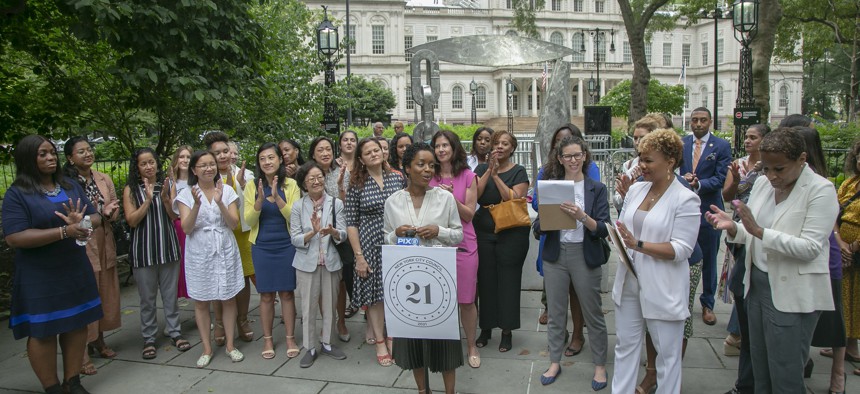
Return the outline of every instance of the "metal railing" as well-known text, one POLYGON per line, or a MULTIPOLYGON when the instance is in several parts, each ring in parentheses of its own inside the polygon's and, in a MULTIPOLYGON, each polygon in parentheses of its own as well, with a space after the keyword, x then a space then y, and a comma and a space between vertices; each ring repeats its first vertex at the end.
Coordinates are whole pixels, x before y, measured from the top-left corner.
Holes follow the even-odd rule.
MULTIPOLYGON (((111 177, 116 187, 120 190, 125 183, 128 175, 128 165, 129 161, 125 160, 120 161, 116 160, 100 160, 93 163, 93 169, 106 174, 111 177)), ((0 200, 2 200, 7 189, 11 186, 15 179, 16 171, 15 167, 13 163, 0 165, 0 200)))

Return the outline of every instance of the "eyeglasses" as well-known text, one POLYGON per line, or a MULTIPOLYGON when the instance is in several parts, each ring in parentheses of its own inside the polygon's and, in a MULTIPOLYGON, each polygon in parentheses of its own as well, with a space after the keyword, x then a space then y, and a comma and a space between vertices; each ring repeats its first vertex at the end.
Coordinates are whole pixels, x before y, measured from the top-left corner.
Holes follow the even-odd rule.
POLYGON ((197 165, 194 167, 200 169, 217 168, 217 164, 215 163, 212 163, 208 164, 197 165))
POLYGON ((581 152, 573 154, 559 155, 559 156, 563 161, 581 160, 585 157, 585 154, 581 152))
POLYGON ((313 177, 307 177, 306 179, 306 183, 310 184, 319 183, 323 183, 326 181, 325 180, 324 176, 317 176, 313 177))

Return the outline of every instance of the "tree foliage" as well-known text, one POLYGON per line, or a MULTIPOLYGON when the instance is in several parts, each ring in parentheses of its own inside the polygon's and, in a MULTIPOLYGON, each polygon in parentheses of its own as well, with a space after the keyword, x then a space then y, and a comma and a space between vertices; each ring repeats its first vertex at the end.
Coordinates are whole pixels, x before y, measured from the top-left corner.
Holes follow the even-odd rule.
MULTIPOLYGON (((657 112, 671 114, 682 113, 685 97, 685 88, 680 85, 669 85, 660 83, 657 79, 652 79, 649 83, 647 98, 646 113, 657 112)), ((621 82, 611 89, 601 100, 599 104, 612 107, 612 112, 613 116, 632 118, 629 111, 630 107, 629 105, 631 98, 631 80, 626 80, 621 82)), ((637 118, 631 120, 636 122, 637 118)))
POLYGON ((392 91, 379 81, 367 79, 353 74, 348 89, 346 80, 342 80, 337 83, 332 96, 336 100, 340 114, 345 118, 346 110, 351 104, 354 120, 363 120, 360 124, 365 124, 386 119, 391 111, 396 105, 396 99, 392 91))

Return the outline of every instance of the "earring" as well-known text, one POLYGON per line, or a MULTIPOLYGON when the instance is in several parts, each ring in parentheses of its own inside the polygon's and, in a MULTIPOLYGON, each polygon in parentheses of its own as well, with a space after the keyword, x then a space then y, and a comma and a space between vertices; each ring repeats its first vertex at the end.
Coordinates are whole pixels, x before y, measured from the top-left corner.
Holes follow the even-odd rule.
POLYGON ((671 171, 668 171, 667 181, 671 181, 673 177, 673 171, 669 170, 671 171))

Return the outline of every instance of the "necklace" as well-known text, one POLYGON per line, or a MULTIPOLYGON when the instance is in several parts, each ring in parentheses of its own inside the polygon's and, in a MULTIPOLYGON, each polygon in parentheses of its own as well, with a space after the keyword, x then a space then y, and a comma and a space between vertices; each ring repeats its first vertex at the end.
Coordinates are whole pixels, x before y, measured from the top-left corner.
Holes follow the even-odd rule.
POLYGON ((40 187, 45 195, 51 197, 55 197, 59 195, 61 191, 61 188, 59 184, 55 184, 55 185, 54 189, 49 191, 44 189, 45 188, 40 187))

